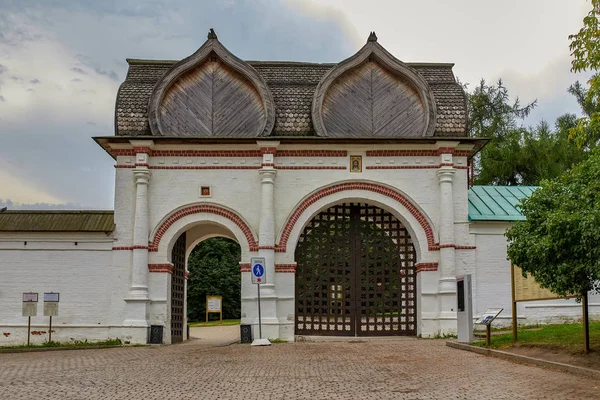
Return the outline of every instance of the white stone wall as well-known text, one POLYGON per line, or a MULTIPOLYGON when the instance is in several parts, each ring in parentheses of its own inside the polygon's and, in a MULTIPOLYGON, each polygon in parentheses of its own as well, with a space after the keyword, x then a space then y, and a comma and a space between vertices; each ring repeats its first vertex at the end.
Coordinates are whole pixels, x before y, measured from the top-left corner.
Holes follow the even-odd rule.
MULTIPOLYGON (((329 186, 354 182, 368 182, 391 188, 402 194, 419 209, 433 229, 435 243, 439 241, 440 199, 437 171, 441 163, 449 161, 458 167, 453 177, 454 211, 455 218, 454 237, 457 245, 473 245, 467 223, 467 188, 466 157, 451 157, 442 161, 441 155, 391 156, 367 156, 368 150, 432 150, 449 145, 445 142, 431 145, 340 145, 288 144, 278 146, 277 151, 304 151, 303 155, 274 156, 274 163, 277 170, 274 189, 275 244, 279 244, 290 214, 310 195, 329 186), (363 156, 363 169, 361 173, 351 173, 348 168, 350 155, 363 156), (305 151, 346 151, 344 156, 309 156, 305 151)), ((149 156, 148 167, 152 173, 148 189, 150 242, 164 221, 179 210, 199 204, 217 205, 235 213, 249 226, 255 241, 260 241, 261 179, 258 169, 263 161, 260 157, 195 156, 191 151, 189 154, 149 156), (200 196, 200 186, 211 186, 211 197, 200 196)), ((303 214, 290 237, 286 252, 275 252, 274 264, 294 264, 295 240, 308 220, 328 205, 348 201, 365 201, 386 208, 403 221, 413 236, 418 247, 418 262, 439 263, 439 251, 430 251, 424 230, 406 208, 383 195, 373 192, 351 191, 325 197, 303 214)), ((204 230, 202 235, 196 235, 188 251, 203 237, 218 235, 236 238, 242 247, 242 265, 259 253, 252 251, 241 229, 221 216, 203 213, 185 216, 168 229, 161 240, 158 252, 149 252, 149 264, 170 263, 170 248, 180 233, 189 229, 204 230)), ((116 183, 115 219, 118 226, 115 247, 133 246, 135 191, 133 172, 136 156, 126 155, 117 158, 116 183)), ((266 297, 265 307, 274 307, 276 315, 267 328, 269 336, 293 340, 294 292, 294 275, 288 272, 277 274, 273 306, 266 297)), ((450 317, 450 325, 440 326, 437 300, 439 271, 427 271, 419 274, 419 288, 429 300, 420 299, 419 332, 426 337, 455 326, 450 317)), ((149 323, 164 324, 166 332, 170 327, 169 278, 168 273, 150 273, 148 279, 150 303, 149 308, 149 323)), ((249 285, 249 273, 242 273, 242 323, 257 324, 256 287, 249 285)), ((456 260, 464 268, 473 268, 473 250, 456 250, 456 260)), ((224 149, 222 145, 170 146, 169 150, 215 151, 224 149)), ((230 145, 227 150, 256 152, 260 147, 278 144, 266 141, 255 145, 230 145)), ((153 151, 166 150, 166 146, 154 146, 153 151)))
MULTIPOLYGON (((475 238, 476 254, 475 269, 465 270, 464 273, 471 273, 473 285, 473 315, 476 319, 488 308, 505 308, 493 325, 502 326, 511 325, 512 317, 511 280, 510 262, 507 258, 507 244, 504 232, 512 225, 507 222, 472 222, 470 229, 475 238)), ((518 324, 531 325, 541 323, 560 323, 565 321, 581 319, 582 313, 581 304, 576 303, 576 299, 558 299, 554 300, 518 302, 517 314, 518 324)), ((589 308, 590 318, 600 318, 600 296, 592 294, 589 298, 589 308)))
POLYGON ((48 329, 49 317, 43 317, 43 292, 60 292, 59 317, 53 317, 52 341, 66 341, 79 340, 98 341, 121 336, 122 320, 118 302, 122 302, 124 283, 129 273, 127 267, 119 271, 113 268, 112 237, 104 234, 68 234, 64 233, 46 234, 15 234, 1 233, 0 238, 0 322, 0 346, 25 344, 27 340, 27 317, 22 317, 22 292, 39 292, 38 315, 31 318, 31 332, 45 332, 45 334, 35 334, 31 336, 31 343, 41 343, 48 340, 48 329))

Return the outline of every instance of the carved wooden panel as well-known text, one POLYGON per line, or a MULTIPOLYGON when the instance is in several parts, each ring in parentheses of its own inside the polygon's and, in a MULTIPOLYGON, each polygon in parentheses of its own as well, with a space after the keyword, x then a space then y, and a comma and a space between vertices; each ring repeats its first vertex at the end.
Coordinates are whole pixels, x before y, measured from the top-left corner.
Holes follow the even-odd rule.
POLYGON ((260 95, 252 83, 242 75, 227 65, 213 52, 200 64, 181 76, 167 89, 159 108, 159 117, 163 135, 192 136, 249 137, 256 136, 262 131, 266 121, 266 112, 260 95))
POLYGON ((325 94, 322 111, 323 122, 329 136, 382 137, 409 137, 422 136, 427 124, 427 111, 417 90, 405 79, 381 65, 375 59, 364 63, 346 72, 334 80, 325 94))

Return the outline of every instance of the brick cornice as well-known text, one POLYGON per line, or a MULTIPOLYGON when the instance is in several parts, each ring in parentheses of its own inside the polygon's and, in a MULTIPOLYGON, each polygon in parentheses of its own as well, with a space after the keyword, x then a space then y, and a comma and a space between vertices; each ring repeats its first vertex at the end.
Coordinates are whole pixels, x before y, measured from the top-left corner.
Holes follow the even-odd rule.
POLYGON ((251 272, 251 264, 249 263, 240 263, 240 272, 251 272))
POLYGON ((365 183, 353 182, 339 184, 322 189, 312 194, 299 204, 290 215, 286 221, 277 249, 278 252, 286 252, 287 248, 287 242, 294 227, 300 217, 308 207, 320 199, 342 191, 361 190, 375 192, 391 198, 399 202, 415 217, 425 233, 430 251, 435 250, 435 247, 433 230, 425 217, 411 201, 406 198, 403 194, 388 187, 372 183, 365 183))
POLYGON ((160 241, 170 226, 178 220, 186 216, 201 213, 209 213, 225 217, 233 222, 241 229, 247 240, 249 247, 249 251, 258 251, 258 245, 249 226, 245 223, 241 217, 235 213, 219 206, 206 204, 208 205, 199 205, 189 206, 179 210, 172 214, 162 222, 159 228, 157 229, 149 247, 149 251, 154 252, 158 251, 160 241))
POLYGON ((449 166, 453 167, 457 169, 468 169, 468 166, 457 166, 451 163, 442 163, 435 165, 388 165, 382 166, 378 165, 374 166, 366 166, 365 169, 370 170, 375 170, 396 169, 438 169, 444 166, 449 166))
POLYGON ((396 157, 400 156, 405 157, 409 157, 438 156, 442 154, 451 154, 457 157, 467 157, 472 154, 472 150, 458 150, 454 148, 441 148, 433 150, 370 150, 366 151, 366 156, 381 157, 396 157))
POLYGON ((416 271, 417 273, 421 272, 430 271, 437 271, 438 269, 438 262, 432 262, 428 263, 418 263, 415 265, 416 271))
POLYGON ((297 264, 296 263, 293 263, 289 264, 275 264, 275 272, 278 273, 295 273, 296 271, 297 264))
POLYGON ((166 263, 162 264, 148 264, 148 268, 149 272, 156 273, 167 273, 172 274, 173 270, 173 264, 169 263, 166 263))
POLYGON ((344 150, 280 150, 276 153, 278 157, 347 157, 348 152, 344 150))

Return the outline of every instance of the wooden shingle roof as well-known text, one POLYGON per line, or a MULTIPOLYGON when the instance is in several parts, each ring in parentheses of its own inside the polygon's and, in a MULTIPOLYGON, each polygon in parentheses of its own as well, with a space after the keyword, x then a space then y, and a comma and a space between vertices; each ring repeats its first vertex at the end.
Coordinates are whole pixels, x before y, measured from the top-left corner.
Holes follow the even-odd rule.
MULTIPOLYGON (((315 136, 312 118, 311 109, 317 86, 327 72, 338 64, 326 64, 294 62, 249 61, 247 62, 265 80, 272 95, 275 105, 275 124, 270 136, 315 136)), ((128 59, 129 67, 127 76, 118 91, 115 114, 115 134, 121 136, 145 136, 152 135, 148 119, 148 104, 156 83, 179 61, 145 60, 128 59)), ((453 64, 439 64, 407 63, 406 65, 416 71, 427 83, 432 92, 436 107, 436 116, 434 137, 467 137, 467 113, 465 95, 461 86, 457 83, 452 70, 453 64)))
POLYGON ((97 211, 75 210, 71 211, 39 210, 8 210, 10 211, 0 212, 0 232, 104 232, 108 233, 113 231, 115 227, 114 220, 114 211, 97 211))

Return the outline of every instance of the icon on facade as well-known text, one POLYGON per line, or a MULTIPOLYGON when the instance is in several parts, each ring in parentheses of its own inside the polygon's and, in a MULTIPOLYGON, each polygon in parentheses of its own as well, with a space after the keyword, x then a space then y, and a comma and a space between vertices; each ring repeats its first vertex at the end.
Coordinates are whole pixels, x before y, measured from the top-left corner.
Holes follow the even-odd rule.
POLYGON ((350 172, 362 172, 362 156, 350 156, 350 172))
POLYGON ((200 197, 210 197, 211 195, 211 193, 210 186, 201 186, 200 189, 200 197))

